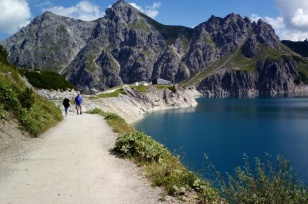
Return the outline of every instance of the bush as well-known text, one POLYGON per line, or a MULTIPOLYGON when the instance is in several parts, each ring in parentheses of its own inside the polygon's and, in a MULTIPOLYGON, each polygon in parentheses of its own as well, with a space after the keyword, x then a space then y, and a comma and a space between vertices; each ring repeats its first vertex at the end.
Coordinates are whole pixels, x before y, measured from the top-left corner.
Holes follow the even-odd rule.
POLYGON ((264 204, 271 203, 275 204, 308 203, 308 196, 307 187, 302 184, 297 182, 296 176, 290 166, 290 162, 282 157, 278 156, 277 159, 277 164, 275 168, 268 158, 265 164, 258 158, 255 159, 255 170, 251 167, 249 159, 247 155, 244 155, 245 164, 242 168, 237 166, 234 177, 228 174, 226 179, 222 174, 218 173, 218 183, 220 187, 221 195, 227 199, 231 203, 260 203, 264 204))
POLYGON ((29 88, 27 88, 21 92, 18 96, 19 101, 20 101, 22 108, 25 108, 29 110, 31 108, 34 103, 34 97, 32 96, 33 92, 33 90, 29 88))
POLYGON ((153 186, 162 186, 169 195, 181 196, 186 192, 193 190, 198 193, 198 196, 192 199, 201 203, 224 203, 224 200, 219 199, 218 191, 214 188, 212 188, 208 182, 206 182, 194 173, 186 169, 177 158, 172 155, 166 148, 142 132, 133 131, 135 130, 125 122, 125 120, 118 115, 113 113, 106 113, 99 109, 94 109, 88 113, 90 113, 103 115, 108 124, 117 132, 123 133, 117 138, 114 151, 118 152, 121 156, 129 158, 139 165, 145 168, 147 177, 151 180, 153 186))
POLYGON ((53 126, 62 119, 61 110, 54 106, 54 104, 48 101, 37 95, 34 95, 31 89, 27 88, 23 89, 6 83, 0 82, 0 95, 1 117, 5 118, 8 112, 13 113, 13 115, 19 122, 22 128, 28 132, 35 137, 39 135, 45 131, 49 128, 53 126))
POLYGON ((303 72, 299 71, 297 76, 296 77, 295 82, 296 84, 300 84, 300 82, 303 82, 304 84, 308 84, 308 78, 303 72))
POLYGON ((163 154, 164 156, 168 155, 166 151, 167 151, 162 145, 152 139, 148 136, 141 132, 135 131, 136 132, 125 133, 121 135, 117 138, 114 150, 119 152, 124 156, 129 157, 133 157, 139 161, 140 162, 144 162, 159 161, 159 159, 163 159, 163 154))
POLYGON ((5 65, 10 65, 8 61, 8 55, 6 51, 4 49, 2 45, 0 45, 0 62, 1 62, 5 65))
POLYGON ((72 89, 76 89, 74 86, 59 74, 55 72, 49 71, 43 71, 39 72, 33 71, 24 70, 21 72, 23 72, 25 76, 28 80, 31 85, 37 88, 45 89, 62 90, 72 89))
POLYGON ((169 195, 180 196, 184 195, 187 192, 192 190, 196 192, 199 197, 192 198, 202 203, 218 203, 224 201, 219 198, 218 191, 214 188, 212 188, 208 182, 206 182, 194 173, 186 169, 181 163, 178 158, 174 156, 163 146, 144 133, 135 131, 137 132, 126 133, 122 134, 117 138, 114 150, 120 153, 122 156, 130 158, 138 164, 145 167, 147 177, 152 181, 152 185, 163 187, 169 195))

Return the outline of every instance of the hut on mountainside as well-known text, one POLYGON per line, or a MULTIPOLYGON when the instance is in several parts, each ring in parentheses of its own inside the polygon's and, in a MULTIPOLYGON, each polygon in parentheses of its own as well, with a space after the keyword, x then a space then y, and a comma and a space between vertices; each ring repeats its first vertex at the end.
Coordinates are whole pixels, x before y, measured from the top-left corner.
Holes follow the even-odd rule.
POLYGON ((155 79, 153 79, 152 82, 153 85, 171 85, 172 83, 170 81, 159 78, 155 79))

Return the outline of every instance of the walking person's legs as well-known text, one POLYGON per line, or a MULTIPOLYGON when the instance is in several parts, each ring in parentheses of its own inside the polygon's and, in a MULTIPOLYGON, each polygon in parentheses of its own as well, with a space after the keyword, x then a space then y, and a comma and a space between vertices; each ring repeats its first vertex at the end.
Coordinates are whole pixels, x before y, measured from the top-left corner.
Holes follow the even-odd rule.
POLYGON ((65 114, 67 117, 68 108, 70 107, 66 107, 64 108, 65 110, 65 114))
POLYGON ((82 112, 81 105, 76 105, 77 115, 82 114, 82 112))

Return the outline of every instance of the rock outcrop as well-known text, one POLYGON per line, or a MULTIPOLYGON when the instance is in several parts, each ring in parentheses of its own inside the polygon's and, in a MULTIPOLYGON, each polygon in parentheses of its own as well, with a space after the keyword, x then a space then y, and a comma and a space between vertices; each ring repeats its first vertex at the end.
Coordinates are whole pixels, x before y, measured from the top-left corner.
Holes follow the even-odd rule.
MULTIPOLYGON (((154 87, 149 88, 146 93, 141 93, 134 89, 126 86, 123 90, 124 94, 121 94, 117 97, 107 98, 103 98, 93 101, 96 107, 100 108, 105 111, 114 112, 118 114, 122 117, 129 123, 131 123, 144 117, 145 114, 154 111, 168 109, 179 108, 194 107, 198 105, 195 99, 196 95, 193 95, 194 91, 178 88, 176 92, 172 92, 171 90, 167 89, 158 89, 154 87)), ((195 92, 197 94, 199 92, 195 92)))
POLYGON ((251 73, 230 68, 231 67, 220 69, 216 72, 207 77, 198 85, 197 89, 205 95, 210 96, 214 95, 217 96, 256 96, 262 94, 273 94, 287 92, 295 92, 299 91, 305 87, 303 86, 299 86, 294 83, 294 77, 298 75, 298 74, 292 61, 288 60, 280 59, 271 63, 269 59, 266 59, 265 61, 259 64, 256 73, 251 73))
MULTIPOLYGON (((96 97, 96 99, 91 95, 83 95, 83 108, 84 112, 92 110, 96 108, 102 109, 103 111, 116 113, 122 117, 127 121, 125 122, 131 123, 137 120, 142 118, 147 113, 154 111, 167 109, 180 108, 193 107, 198 106, 195 97, 202 95, 194 89, 185 89, 178 87, 175 93, 168 89, 158 89, 153 86, 149 87, 145 93, 142 93, 128 86, 126 86, 122 90, 124 92, 117 97, 104 98, 96 97)), ((74 104, 74 99, 77 94, 77 91, 54 91, 41 89, 36 92, 48 100, 51 100, 59 107, 63 109, 62 104, 62 100, 67 96, 71 101, 72 107, 70 111, 75 113, 74 104)), ((117 89, 105 91, 109 93, 117 89)))
POLYGON ((107 9, 105 16, 94 21, 87 22, 60 16, 47 12, 37 17, 27 26, 2 43, 9 54, 9 61, 19 67, 27 69, 39 69, 56 71, 62 74, 79 89, 83 92, 94 90, 102 91, 114 86, 133 83, 139 81, 148 81, 159 77, 176 83, 191 79, 198 73, 206 71, 202 79, 189 85, 198 87, 198 90, 205 92, 218 93, 225 91, 229 93, 247 92, 251 89, 257 92, 275 92, 293 90, 294 81, 298 75, 297 69, 299 65, 291 58, 295 54, 281 43, 271 26, 263 21, 253 22, 247 17, 243 18, 236 14, 230 14, 223 18, 212 16, 206 21, 198 25, 194 29, 181 26, 167 26, 155 21, 124 1, 120 0, 107 9), (246 73, 243 65, 239 61, 244 60, 249 61, 255 60, 255 63, 251 63, 253 68, 246 73), (273 77, 274 72, 276 68, 280 76, 273 77), (289 79, 281 79, 280 75, 290 77, 289 79), (234 70, 229 72, 223 70, 234 70), (280 60, 287 57, 287 60, 280 60), (216 87, 208 88, 215 85, 216 87))

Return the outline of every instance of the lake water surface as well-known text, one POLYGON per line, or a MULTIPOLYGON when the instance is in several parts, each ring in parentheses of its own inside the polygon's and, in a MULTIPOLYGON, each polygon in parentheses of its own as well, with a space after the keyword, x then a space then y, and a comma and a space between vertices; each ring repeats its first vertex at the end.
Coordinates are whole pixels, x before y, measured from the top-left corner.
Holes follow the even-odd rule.
POLYGON ((291 165, 298 175, 299 179, 308 184, 308 96, 294 97, 269 98, 197 98, 198 106, 194 108, 177 109, 148 113, 144 119, 134 124, 135 129, 144 132, 163 144, 172 152, 183 155, 183 162, 190 168, 197 172, 204 171, 205 159, 204 155, 207 154, 211 161, 220 172, 225 172, 234 173, 235 167, 243 165, 243 154, 245 153, 251 158, 257 157, 261 158, 267 153, 273 156, 274 161, 277 155, 282 155, 287 159, 291 161, 291 165))

